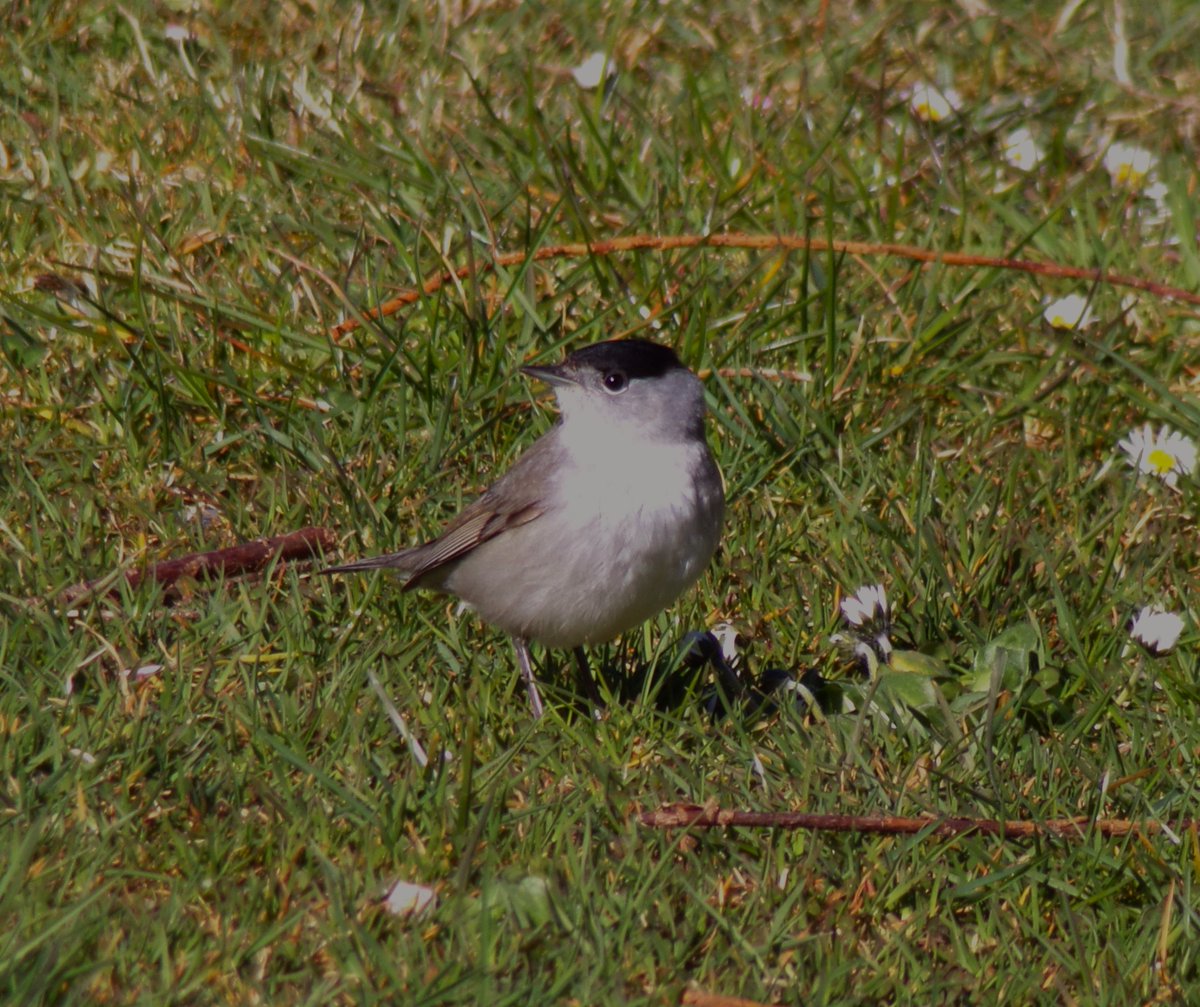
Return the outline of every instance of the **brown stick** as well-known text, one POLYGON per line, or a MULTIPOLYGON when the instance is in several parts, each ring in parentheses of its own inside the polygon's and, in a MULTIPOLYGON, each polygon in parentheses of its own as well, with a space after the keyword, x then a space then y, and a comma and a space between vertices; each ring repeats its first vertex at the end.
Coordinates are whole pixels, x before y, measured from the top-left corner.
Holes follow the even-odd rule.
POLYGON ((1079 818, 1041 821, 1016 820, 1008 821, 966 818, 902 817, 812 814, 800 812, 755 812, 730 810, 687 804, 672 804, 655 811, 641 812, 637 818, 642 824, 655 828, 715 828, 735 826, 896 835, 909 835, 928 831, 930 835, 943 837, 974 833, 1018 839, 1041 835, 1080 838, 1093 831, 1107 837, 1160 834, 1166 831, 1180 832, 1196 827, 1196 821, 1186 820, 1168 824, 1151 820, 1141 821, 1079 818))
MULTIPOLYGON (((287 562, 305 560, 321 553, 334 551, 338 540, 331 530, 321 527, 310 527, 276 537, 260 539, 223 549, 187 555, 155 564, 141 570, 125 572, 124 579, 133 589, 148 579, 168 588, 185 578, 201 580, 242 575, 264 569, 277 559, 287 562)), ((104 588, 111 578, 105 577, 68 588, 64 593, 64 598, 69 604, 100 589, 105 597, 116 597, 119 593, 118 583, 104 588)))
MULTIPOLYGON (((1055 278, 1065 278, 1141 290, 1162 298, 1200 305, 1200 294, 1145 279, 1093 269, 1019 259, 950 252, 905 245, 804 237, 797 235, 768 235, 731 232, 711 235, 632 235, 589 243, 570 243, 538 248, 531 253, 521 252, 502 253, 475 265, 470 264, 433 276, 419 289, 407 290, 362 315, 368 321, 387 317, 447 284, 470 276, 532 261, 607 255, 634 250, 664 251, 700 247, 739 248, 764 251, 777 250, 823 252, 869 257, 892 256, 930 264, 965 267, 1004 269, 1055 278)), ((349 318, 330 329, 334 341, 362 325, 358 318, 349 318)))

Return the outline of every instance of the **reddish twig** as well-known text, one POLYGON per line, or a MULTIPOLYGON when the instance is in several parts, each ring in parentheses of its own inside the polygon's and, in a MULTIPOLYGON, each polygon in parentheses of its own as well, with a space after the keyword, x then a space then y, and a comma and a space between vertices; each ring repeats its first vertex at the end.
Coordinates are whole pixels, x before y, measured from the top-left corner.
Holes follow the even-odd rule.
MULTIPOLYGON (((760 235, 734 232, 708 235, 632 235, 588 243, 571 243, 540 247, 532 252, 499 253, 489 260, 468 265, 433 276, 418 289, 406 290, 375 308, 364 312, 362 318, 369 321, 384 318, 453 282, 496 269, 559 258, 582 258, 639 250, 664 251, 699 247, 822 252, 868 257, 893 256, 925 263, 960 267, 1004 269, 1054 278, 1064 278, 1141 290, 1162 297, 1200 306, 1200 294, 1141 278, 1093 269, 1011 258, 942 251, 906 245, 817 238, 794 235, 760 235)), ((331 336, 335 341, 363 324, 359 318, 348 318, 331 329, 331 336)))
MULTIPOLYGON (((334 551, 338 540, 330 529, 319 527, 308 528, 271 538, 260 539, 223 549, 187 555, 152 565, 144 569, 124 573, 124 579, 133 589, 149 579, 169 589, 184 579, 206 580, 222 576, 234 577, 262 570, 275 561, 290 562, 308 560, 321 553, 334 551)), ((68 588, 64 593, 65 600, 70 603, 99 590, 105 597, 116 597, 119 593, 119 584, 110 584, 111 576, 68 588)))
POLYGON ((692 828, 755 827, 896 835, 908 835, 926 832, 930 835, 944 837, 973 833, 1018 839, 1042 835, 1078 838, 1092 832, 1108 837, 1179 832, 1195 828, 1197 823, 1189 820, 1169 824, 1151 820, 1141 821, 1079 818, 1041 821, 957 818, 866 816, 817 814, 798 812, 762 812, 740 811, 688 804, 672 804, 655 811, 642 812, 637 816, 641 824, 656 828, 692 828))

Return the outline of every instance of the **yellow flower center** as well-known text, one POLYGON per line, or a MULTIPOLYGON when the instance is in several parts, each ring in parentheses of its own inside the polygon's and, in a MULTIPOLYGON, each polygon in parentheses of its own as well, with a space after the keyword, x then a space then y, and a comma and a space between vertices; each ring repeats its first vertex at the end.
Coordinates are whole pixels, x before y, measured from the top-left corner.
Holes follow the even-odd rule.
POLYGON ((1127 163, 1119 166, 1116 175, 1116 180, 1118 184, 1122 184, 1132 188, 1140 188, 1146 177, 1146 172, 1140 170, 1131 164, 1127 163))
POLYGON ((1177 460, 1169 453, 1160 448, 1156 448, 1149 453, 1147 460, 1150 466, 1160 475, 1165 475, 1173 470, 1177 460))

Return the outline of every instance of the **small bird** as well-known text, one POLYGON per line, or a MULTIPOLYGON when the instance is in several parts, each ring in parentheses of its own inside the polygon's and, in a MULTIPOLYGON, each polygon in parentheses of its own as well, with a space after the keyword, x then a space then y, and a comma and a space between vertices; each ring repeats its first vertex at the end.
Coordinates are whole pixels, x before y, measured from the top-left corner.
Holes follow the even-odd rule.
POLYGON ((433 540, 413 548, 324 570, 328 574, 379 569, 396 570, 404 579, 404 588, 428 588, 460 598, 486 622, 510 634, 534 716, 541 717, 543 706, 531 666, 529 641, 574 650, 585 682, 590 682, 583 646, 608 641, 667 607, 698 579, 717 549, 724 513, 723 480, 704 437, 705 401, 701 383, 668 346, 632 338, 600 342, 573 352, 559 365, 522 367, 523 372, 552 386, 559 406, 560 420, 433 540))

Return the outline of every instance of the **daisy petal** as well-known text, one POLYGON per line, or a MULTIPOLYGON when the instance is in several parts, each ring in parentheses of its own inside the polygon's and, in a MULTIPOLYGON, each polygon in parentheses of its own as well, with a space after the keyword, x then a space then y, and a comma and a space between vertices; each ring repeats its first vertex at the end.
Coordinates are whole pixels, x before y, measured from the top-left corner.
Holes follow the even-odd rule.
POLYGON ((571 74, 579 87, 586 90, 590 90, 597 87, 609 76, 615 75, 616 69, 608 60, 604 52, 598 51, 588 56, 585 60, 571 70, 571 74))
POLYGON ((1145 606, 1129 621, 1128 631, 1132 638, 1153 656, 1161 656, 1173 649, 1184 627, 1184 620, 1175 613, 1166 611, 1159 606, 1145 606))

